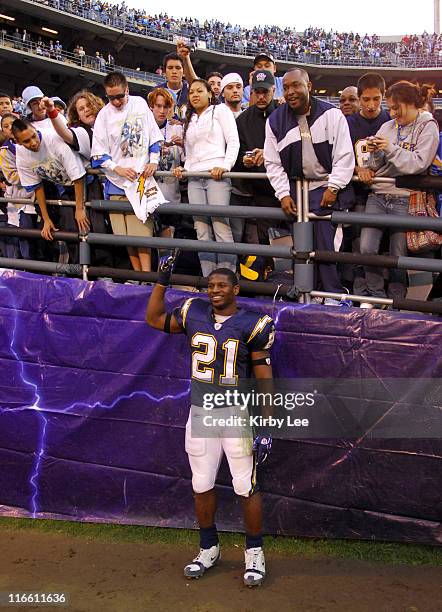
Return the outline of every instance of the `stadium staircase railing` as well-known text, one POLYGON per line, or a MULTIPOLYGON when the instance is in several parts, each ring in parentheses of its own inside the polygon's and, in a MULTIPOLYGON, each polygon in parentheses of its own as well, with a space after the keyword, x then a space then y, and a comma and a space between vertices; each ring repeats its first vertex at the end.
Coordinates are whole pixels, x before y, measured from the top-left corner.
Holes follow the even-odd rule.
POLYGON ((97 57, 86 55, 82 57, 75 53, 63 50, 59 51, 54 50, 50 52, 48 47, 41 47, 36 43, 32 41, 24 42, 10 35, 0 34, 0 46, 9 48, 18 52, 35 55, 43 59, 74 65, 80 68, 91 70, 98 73, 105 74, 112 70, 117 70, 123 72, 128 79, 145 81, 147 85, 155 85, 164 82, 164 78, 155 74, 107 63, 102 61, 97 57))

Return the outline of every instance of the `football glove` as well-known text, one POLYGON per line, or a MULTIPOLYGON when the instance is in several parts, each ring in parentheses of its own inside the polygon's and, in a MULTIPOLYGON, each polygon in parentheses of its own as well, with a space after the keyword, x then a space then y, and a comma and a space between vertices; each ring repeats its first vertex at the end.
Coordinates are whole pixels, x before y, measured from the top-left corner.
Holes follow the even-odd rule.
POLYGON ((269 435, 265 436, 261 435, 257 435, 253 443, 253 450, 256 456, 257 465, 261 465, 266 460, 270 453, 272 445, 272 437, 269 435))
POLYGON ((181 250, 177 248, 173 250, 172 254, 166 255, 160 258, 158 268, 158 276, 157 283, 161 285, 166 287, 170 285, 171 277, 178 257, 181 250))

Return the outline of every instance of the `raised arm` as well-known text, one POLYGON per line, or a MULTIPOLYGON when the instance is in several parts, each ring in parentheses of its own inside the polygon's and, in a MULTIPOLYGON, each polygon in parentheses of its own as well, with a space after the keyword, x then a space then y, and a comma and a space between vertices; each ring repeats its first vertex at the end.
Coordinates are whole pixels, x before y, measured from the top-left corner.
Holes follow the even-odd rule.
POLYGON ((169 286, 173 270, 178 254, 178 250, 175 250, 174 254, 162 257, 158 267, 158 280, 152 291, 148 302, 146 314, 146 321, 148 325, 154 328, 167 333, 182 333, 183 329, 179 324, 174 315, 166 312, 164 297, 168 286, 169 286))
POLYGON ((72 145, 74 142, 74 137, 71 131, 65 124, 55 107, 54 102, 46 96, 41 100, 41 105, 46 109, 48 117, 50 118, 55 131, 68 145, 72 145))
POLYGON ((184 75, 186 80, 189 85, 198 77, 193 67, 190 56, 190 51, 188 47, 184 41, 177 41, 177 54, 182 58, 183 64, 184 75))

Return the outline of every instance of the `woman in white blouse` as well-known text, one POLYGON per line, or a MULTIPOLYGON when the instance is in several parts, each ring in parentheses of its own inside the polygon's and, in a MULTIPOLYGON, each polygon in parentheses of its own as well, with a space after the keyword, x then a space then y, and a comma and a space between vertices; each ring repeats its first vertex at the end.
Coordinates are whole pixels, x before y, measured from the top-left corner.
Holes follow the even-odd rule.
MULTIPOLYGON (((224 104, 213 106, 213 95, 207 82, 201 79, 196 79, 191 84, 188 96, 188 106, 183 136, 186 159, 184 169, 190 172, 210 172, 212 179, 190 178, 187 184, 190 204, 229 205, 231 189, 231 180, 223 177, 224 173, 230 171, 236 160, 239 150, 239 139, 235 120, 233 114, 224 104)), ((219 242, 234 242, 228 218, 219 217, 199 217, 194 217, 194 224, 198 240, 215 240, 219 242)), ((207 276, 218 267, 224 267, 236 271, 236 255, 199 252, 199 255, 203 276, 207 276)), ((182 168, 175 168, 174 173, 178 178, 182 178, 182 168)))

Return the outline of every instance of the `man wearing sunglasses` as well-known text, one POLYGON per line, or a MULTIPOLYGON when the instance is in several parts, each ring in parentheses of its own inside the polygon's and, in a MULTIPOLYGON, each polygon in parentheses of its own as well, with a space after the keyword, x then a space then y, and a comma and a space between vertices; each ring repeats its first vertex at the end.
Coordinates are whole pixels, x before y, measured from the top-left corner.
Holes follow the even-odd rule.
MULTIPOLYGON (((163 138, 152 113, 144 99, 138 96, 130 96, 127 81, 123 73, 111 72, 105 77, 104 86, 108 103, 98 114, 94 126, 91 156, 92 168, 102 168, 106 176, 105 195, 107 199, 126 199, 125 189, 142 176, 143 180, 152 177, 157 169, 163 138)), ((145 236, 153 236, 153 222, 150 215, 145 221, 133 214, 119 213, 110 213, 113 234, 118 235, 145 236)), ((151 271, 151 258, 150 249, 144 248, 128 247, 128 252, 133 268, 138 271, 151 271)))

